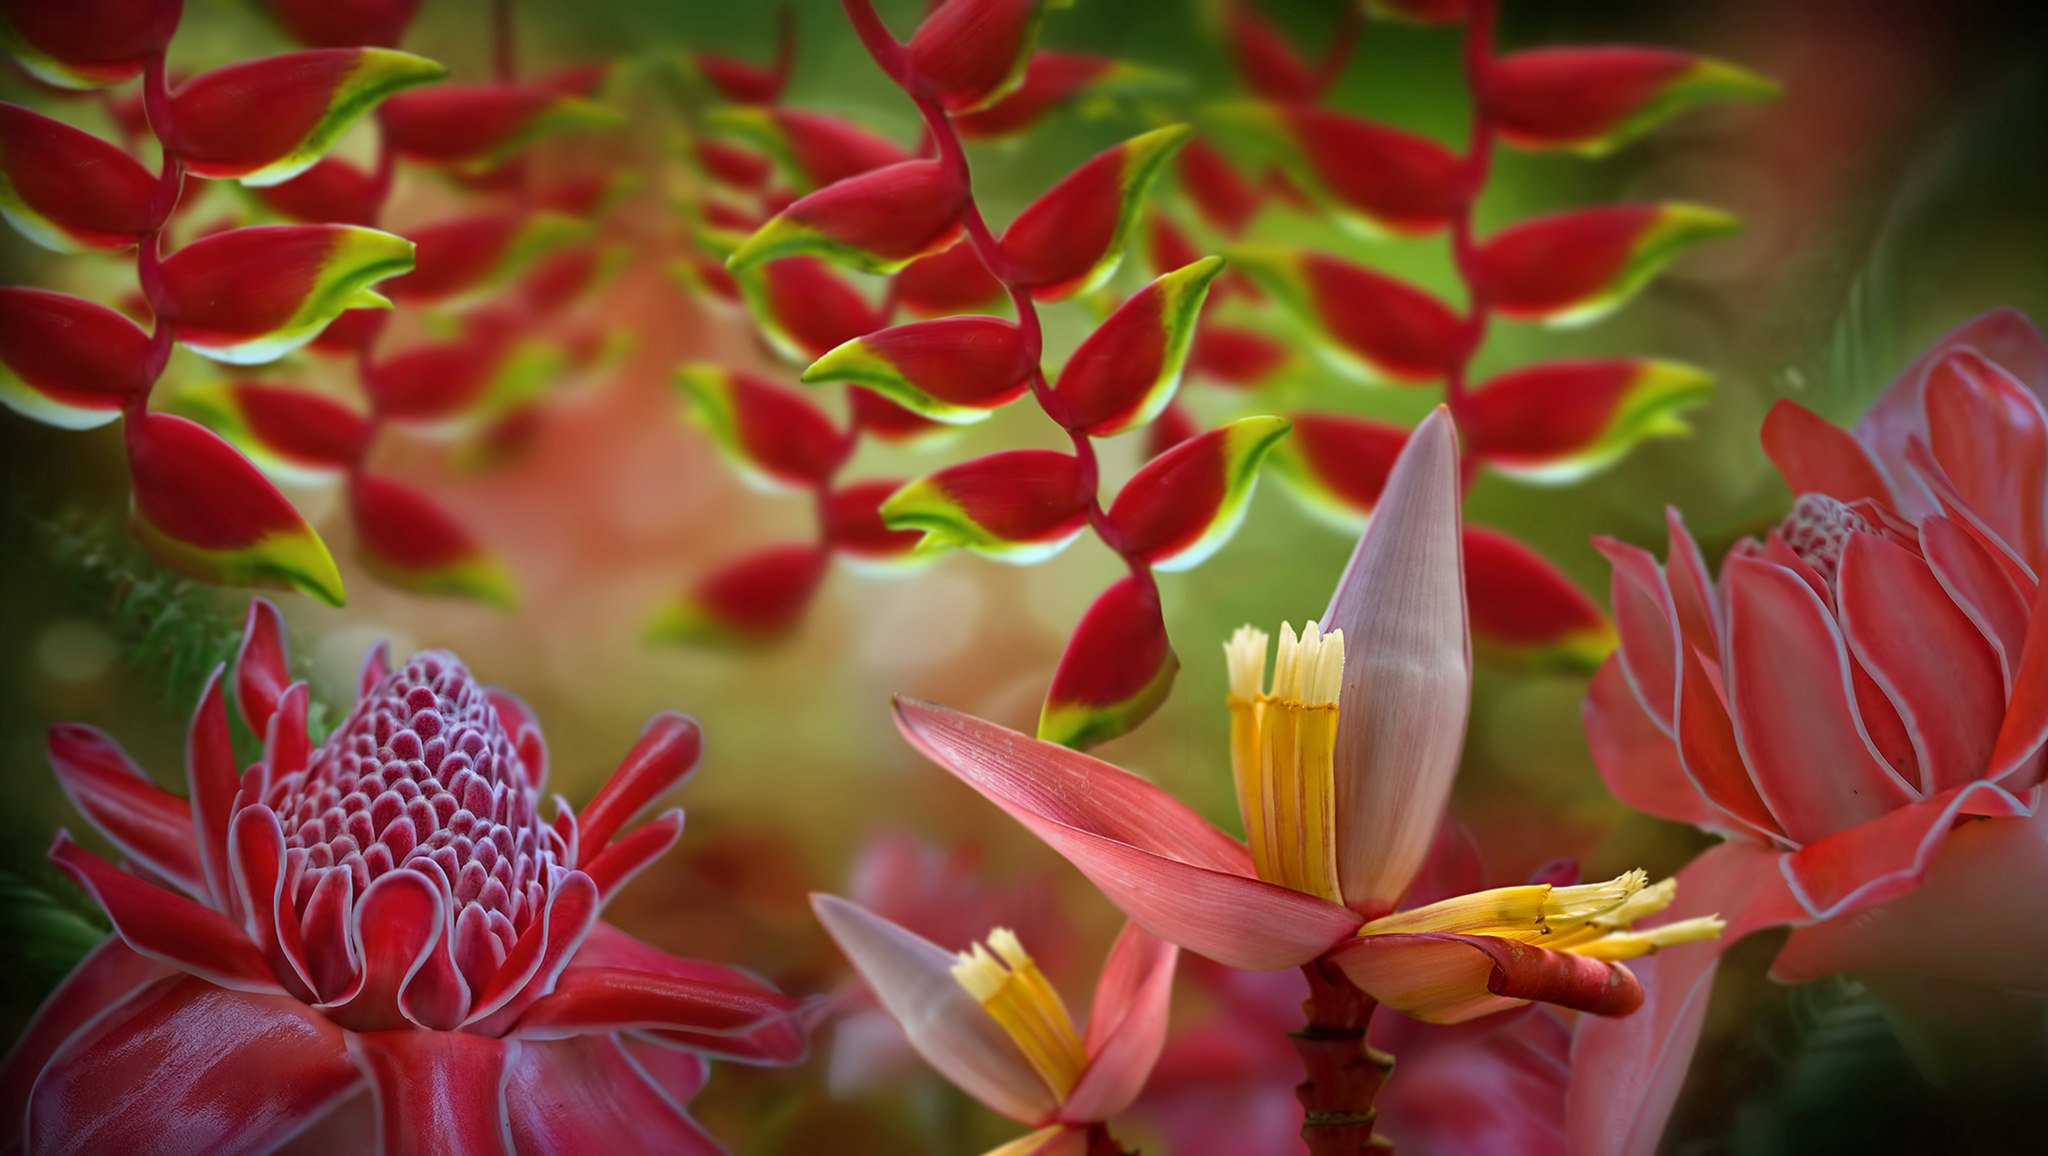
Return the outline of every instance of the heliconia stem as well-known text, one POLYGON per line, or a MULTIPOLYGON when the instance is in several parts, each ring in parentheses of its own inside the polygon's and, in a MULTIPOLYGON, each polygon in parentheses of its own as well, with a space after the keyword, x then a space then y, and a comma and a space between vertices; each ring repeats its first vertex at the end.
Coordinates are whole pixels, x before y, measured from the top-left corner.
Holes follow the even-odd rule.
POLYGON ((1313 960, 1302 968, 1310 993, 1303 1006, 1307 1024, 1289 1035, 1304 1064, 1306 1079, 1295 1089, 1305 1111, 1301 1137, 1313 1156, 1357 1156, 1364 1152, 1392 1152, 1391 1142, 1374 1134, 1376 1097, 1393 1069, 1394 1058, 1371 1047, 1365 1037, 1378 1002, 1357 987, 1340 971, 1313 960))

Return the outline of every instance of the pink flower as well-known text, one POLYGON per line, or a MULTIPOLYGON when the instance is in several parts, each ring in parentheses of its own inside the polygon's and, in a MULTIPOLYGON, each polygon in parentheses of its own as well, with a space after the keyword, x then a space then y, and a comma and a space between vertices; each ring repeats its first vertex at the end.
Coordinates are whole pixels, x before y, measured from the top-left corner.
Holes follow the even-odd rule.
POLYGON ((220 670, 209 683, 187 740, 189 799, 158 789, 106 735, 76 724, 53 728, 50 755, 66 793, 128 860, 125 872, 58 835, 51 857, 99 901, 117 929, 49 999, 8 1058, 0 1091, 29 1151, 268 1151, 288 1142, 317 1150, 408 1152, 719 1151, 682 1107, 704 1080, 706 1055, 785 1064, 804 1052, 793 1000, 740 971, 670 956, 598 921, 606 900, 678 839, 683 812, 673 808, 621 836, 626 823, 695 768, 702 734, 688 717, 658 715, 613 778, 580 813, 558 799, 552 822, 539 814, 547 758, 538 728, 516 697, 478 685, 453 655, 427 651, 390 673, 380 646, 366 663, 357 707, 327 742, 313 749, 306 732, 307 686, 288 680, 282 619, 266 601, 253 602, 233 685, 242 716, 263 742, 261 760, 237 775, 220 670))
POLYGON ((1128 924, 1105 961, 1085 1032, 1078 1028, 1058 995, 1013 932, 996 927, 983 943, 955 955, 849 901, 829 895, 814 895, 816 914, 921 1055, 946 1078, 997 1112, 1036 1129, 988 1156, 1073 1156, 1101 1150, 1107 1139, 1101 1125, 1130 1106, 1144 1085, 1164 1045, 1177 949, 1128 924))
MULTIPOLYGON (((1782 400, 1764 424, 1763 445, 1798 497, 1782 526, 1731 551, 1717 582, 1674 512, 1665 566, 1635 547, 1606 542, 1621 648, 1596 677, 1584 710, 1589 739, 1604 779, 1625 803, 1726 837, 1682 872, 1686 909, 1726 911, 1730 942, 1755 929, 1788 923, 1797 928, 1773 965, 1774 977, 1792 982, 1846 970, 1906 973, 2048 995, 2048 923, 2014 916, 2009 896, 2048 885, 2048 809, 2039 805, 2048 712, 2048 616, 2037 613, 2038 574, 2048 561, 2048 342, 2019 314, 2002 310, 1965 324, 1922 355, 1847 433, 1782 400)), ((1630 1025, 1584 1025, 1578 1045, 1573 1125, 1589 1151, 1631 1151, 1654 1146, 1697 1037, 1718 952, 1657 961, 1655 999, 1630 1025)))
POLYGON ((1322 961, 1370 996, 1418 1018, 1453 1023, 1536 1000, 1608 1015, 1628 1014, 1642 998, 1635 979, 1618 961, 1718 930, 1707 916, 1639 935, 1627 928, 1671 902, 1672 888, 1632 871, 1610 882, 1571 887, 1534 884, 1457 896, 1408 911, 1395 910, 1423 860, 1455 774, 1468 709, 1470 658, 1461 565, 1456 434, 1441 409, 1416 431, 1392 469, 1384 497, 1322 620, 1334 629, 1283 630, 1269 690, 1265 687, 1266 637, 1246 627, 1225 648, 1231 670, 1232 764, 1250 845, 1229 837, 1157 786, 1086 755, 928 704, 898 700, 897 725, 917 748, 1008 812, 1072 863, 1131 918, 1153 934, 1232 967, 1265 971, 1322 961))

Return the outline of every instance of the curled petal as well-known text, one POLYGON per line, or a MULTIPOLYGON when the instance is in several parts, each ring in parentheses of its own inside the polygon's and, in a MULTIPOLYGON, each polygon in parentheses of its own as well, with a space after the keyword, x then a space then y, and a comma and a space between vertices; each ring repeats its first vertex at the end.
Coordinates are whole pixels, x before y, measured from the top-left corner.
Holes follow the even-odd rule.
POLYGON ((1334 950, 1329 958, 1351 981, 1379 1001, 1426 1022, 1454 1024, 1530 1002, 1545 1002, 1601 1016, 1626 1016, 1640 1007, 1644 991, 1628 968, 1607 962, 1486 935, 1427 934, 1365 935, 1334 950))
POLYGON ((1503 231, 1480 246, 1476 260, 1477 287, 1488 307, 1507 317, 1569 327, 1591 322, 1618 308, 1682 251, 1704 240, 1731 233, 1740 226, 1728 213, 1695 205, 1667 204, 1654 206, 1616 205, 1539 217, 1503 231))
POLYGON ((126 430, 134 501, 134 533, 167 565, 203 580, 236 585, 280 586, 298 589, 336 606, 344 600, 340 577, 322 540, 259 470, 218 437, 195 423, 170 415, 152 412, 130 423, 126 430))
POLYGON ((359 551, 367 568, 387 583, 419 593, 474 598, 500 607, 510 606, 516 597, 512 580, 502 561, 481 545, 465 528, 419 490, 397 480, 360 472, 349 479, 349 506, 359 551))
POLYGON ((765 641, 791 630, 803 614, 826 571, 830 553, 814 545, 791 545, 763 549, 711 573, 658 612, 648 627, 649 637, 663 641, 744 643, 765 641))
POLYGON ((1179 665, 1166 633, 1157 591, 1149 577, 1129 576, 1110 586, 1089 608, 1069 640, 1043 702, 1037 737, 1081 749, 1128 732, 1156 711, 1170 690, 1179 665))
POLYGON ((286 634, 282 617, 276 606, 266 599, 251 599, 245 623, 244 633, 235 662, 235 692, 237 705, 253 733, 265 734, 289 681, 286 634))
POLYGON ((1691 431, 1681 414, 1706 402, 1713 380, 1703 371, 1677 363, 1645 360, 1555 361, 1502 375, 1475 389, 1468 402, 1466 432, 1471 451, 1491 468, 1520 480, 1550 484, 1571 483, 1606 468, 1647 438, 1683 436, 1691 431))
POLYGON ((1247 417, 1178 443, 1142 467, 1119 492, 1107 515, 1122 551, 1157 570, 1173 571, 1191 568, 1205 560, 1235 533, 1247 510, 1263 458, 1291 428, 1284 419, 1269 416, 1247 417))
POLYGON ((1894 491, 1884 472, 1857 439, 1795 402, 1782 398, 1773 405, 1762 426, 1761 439, 1766 454, 1795 494, 1820 493, 1848 503, 1868 498, 1891 503, 1894 491))
POLYGON ((150 336, 121 314, 73 296, 14 286, 0 286, 0 402, 33 420, 67 429, 87 429, 112 421, 149 388, 150 336))
POLYGON ((1209 287, 1223 269, 1222 259, 1208 256, 1158 278, 1119 307, 1082 344, 1068 360, 1051 392, 1060 407, 1054 411, 1065 427, 1095 438, 1113 436, 1147 424, 1166 406, 1177 389, 1209 287))
POLYGON ((1511 667, 1567 670, 1583 673, 1596 669, 1616 645, 1615 631, 1598 606, 1546 559, 1513 537, 1490 529, 1467 526, 1462 541, 1470 622, 1476 642, 1493 661, 1511 667))
POLYGON ((313 166, 353 123, 382 100, 405 89, 440 80, 447 75, 446 67, 425 58, 384 48, 325 48, 241 62, 194 76, 172 93, 167 145, 194 175, 260 186, 281 183, 313 166))
POLYGON ((274 360, 306 344, 339 315, 348 309, 389 307, 370 286, 413 268, 413 244, 403 238, 373 229, 336 225, 286 225, 234 229, 200 239, 171 255, 163 264, 163 292, 153 304, 178 341, 204 356, 233 364, 257 364, 274 360))
POLYGON ((953 423, 978 422, 1026 392, 1034 365, 1018 326, 1000 318, 970 315, 939 318, 883 329, 841 345, 811 364, 801 376, 805 384, 844 383, 860 385, 926 418, 953 423))
POLYGON ((703 730, 691 716, 665 711, 649 719, 639 740, 590 803, 577 815, 582 849, 593 855, 607 845, 614 835, 662 794, 680 785, 694 772, 702 756, 703 730))
POLYGON ((1035 563, 1064 549, 1085 527, 1091 495, 1083 486, 1076 458, 1051 450, 1017 450, 996 453, 951 466, 902 487, 880 505, 880 515, 893 528, 922 531, 929 540, 962 547, 991 558, 1019 564, 1035 563))
POLYGON ((1250 246, 1230 250, 1229 259, 1295 315, 1321 354, 1337 369, 1368 381, 1423 382, 1442 376, 1458 353, 1462 326, 1457 314, 1436 297, 1364 266, 1319 253, 1250 246))
POLYGON ((1974 351, 1958 350, 1929 368, 1924 385, 1929 432, 1928 443, 1941 470, 1963 501, 2030 566, 2041 566, 2048 550, 2048 416, 2041 401, 2012 375, 1974 351))
POLYGON ((391 1156, 510 1156, 513 1151, 505 1094, 511 1067, 521 1047, 518 1043, 464 1032, 400 1030, 349 1033, 346 1040, 349 1058, 367 1076, 374 1096, 380 1151, 391 1156))
POLYGON ((1289 416, 1294 433, 1276 449, 1274 470, 1288 490, 1319 516, 1336 524, 1355 529, 1361 527, 1379 501, 1398 455, 1409 439, 1409 431, 1402 427, 1344 415, 1297 413, 1289 416))
POLYGON ((66 797, 126 856, 195 897, 207 894, 204 870, 193 845, 192 813, 188 802, 160 788, 135 766, 118 744, 98 730, 77 724, 60 724, 50 729, 49 760, 66 797))
POLYGON ((60 253, 92 249, 125 249, 155 229, 150 208, 157 181, 125 151, 97 137, 11 103, 0 103, 0 214, 27 239, 60 253))
POLYGON ((1148 132, 1102 153, 1068 175, 1019 214, 1002 237, 1001 246, 1012 267, 1010 283, 1027 289, 1039 300, 1056 301, 1099 288, 1117 269, 1138 219, 1144 199, 1166 163, 1189 136, 1186 126, 1170 126, 1148 132))
POLYGON ((193 900, 163 890, 116 869, 75 845, 60 831, 49 856, 107 912, 120 936, 135 950, 228 990, 265 993, 281 991, 267 962, 238 927, 220 913, 193 900))
POLYGON ((1779 86, 1759 76, 1723 62, 1667 50, 1630 47, 1568 47, 1525 51, 1493 60, 1480 97, 1488 113, 1509 142, 1529 149, 1567 149, 1589 155, 1599 156, 1645 133, 1667 119, 1695 105, 1724 100, 1762 101, 1777 96, 1779 86))
POLYGON ((968 195, 965 187, 936 160, 912 160, 852 176, 803 197, 770 219, 728 258, 728 268, 738 270, 792 255, 809 254, 827 258, 863 271, 887 274, 948 248, 959 236, 959 215, 968 195))
MULTIPOLYGON (((1905 461, 1908 440, 1916 436, 1926 439, 1928 431, 1924 389, 1930 368, 1958 349, 1972 349, 2013 375, 2038 397, 2048 395, 2048 339, 2018 310, 2003 307, 1974 317, 1944 335, 1910 364, 1879 395, 1853 429, 1855 435, 1887 469, 1900 469, 1905 461)), ((1901 494, 1901 511, 1916 518, 1930 511, 1923 497, 1901 494)))
POLYGON ((1787 884, 1811 919, 1830 919, 1892 898, 1917 886, 1954 829, 1968 817, 2024 818, 2030 811, 2001 787, 1980 781, 1939 794, 1808 844, 1780 860, 1787 884))
POLYGON ((1457 767, 1469 706, 1471 663, 1460 532, 1460 497, 1455 430, 1441 408, 1416 430, 1393 467, 1386 493, 1333 594, 1322 625, 1344 630, 1347 659, 1341 696, 1335 763, 1339 885, 1348 905, 1359 911, 1379 915, 1395 906, 1425 856, 1457 767))
POLYGON ((1135 924, 1127 924, 1111 949, 1096 990, 1085 1042, 1089 1063, 1061 1109, 1061 1119, 1075 1123, 1103 1121, 1121 1114, 1139 1096, 1164 1048, 1178 947, 1155 938, 1135 924))

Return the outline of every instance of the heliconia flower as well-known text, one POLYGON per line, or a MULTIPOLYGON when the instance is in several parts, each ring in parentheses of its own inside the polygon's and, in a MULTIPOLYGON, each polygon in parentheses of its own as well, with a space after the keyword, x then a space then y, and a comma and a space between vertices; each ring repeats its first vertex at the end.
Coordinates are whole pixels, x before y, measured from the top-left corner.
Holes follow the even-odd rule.
POLYGON ((428 651, 390 672, 374 650, 354 709, 326 744, 309 741, 307 684, 291 681, 280 615, 256 602, 232 682, 216 670, 194 718, 187 747, 188 798, 162 791, 105 734, 77 724, 53 727, 49 753, 64 791, 137 869, 127 873, 59 835, 50 856, 107 910, 116 930, 50 999, 9 1058, 1 1085, 17 1136, 38 1153, 179 1145, 207 1151, 269 1151, 315 1126, 374 1151, 561 1151, 581 1145, 710 1153, 718 1147, 681 1109, 709 1055, 788 1064, 805 1050, 794 1000, 731 968, 673 957, 600 921, 603 904, 679 838, 683 816, 676 807, 629 831, 626 824, 695 769, 703 739, 694 721, 675 713, 655 716, 614 777, 582 811, 541 815, 547 751, 536 723, 515 696, 477 684, 454 655, 428 651), (240 772, 225 703, 230 696, 261 743, 261 758, 240 772))
POLYGON ((966 315, 915 322, 877 331, 843 344, 811 364, 801 376, 806 384, 845 383, 861 385, 929 419, 956 424, 983 420, 995 410, 1024 395, 1036 366, 1016 324, 997 317, 966 315))
POLYGON ((950 111, 971 113, 985 108, 1013 92, 1024 80, 1025 68, 1034 46, 1047 0, 943 0, 920 25, 906 46, 907 60, 918 81, 950 111))
POLYGON ((265 6, 289 35, 302 44, 313 48, 366 46, 393 47, 400 42, 419 8, 421 0, 265 0, 265 6))
POLYGON ((1290 363, 1293 354, 1285 344, 1255 329, 1205 320, 1197 328, 1186 371, 1209 382, 1234 387, 1248 387, 1262 384, 1290 363))
POLYGON ((197 417, 243 450, 266 474, 300 483, 331 479, 359 463, 370 447, 375 432, 366 416, 338 400, 302 388, 236 380, 213 386, 194 386, 180 391, 173 400, 176 407, 197 417))
POLYGON ((765 66, 727 56, 707 53, 692 53, 691 62, 708 82, 726 99, 740 104, 771 105, 778 101, 787 82, 794 62, 796 34, 795 13, 786 5, 778 14, 775 55, 770 64, 765 66))
POLYGON ((630 260, 632 253, 627 247, 620 245, 581 244, 567 247, 541 257, 519 279, 518 293, 528 307, 542 314, 549 314, 567 309, 612 281, 630 260))
POLYGON ((1427 138, 1341 113, 1301 105, 1257 110, 1251 115, 1270 129, 1292 176, 1335 221, 1367 237, 1424 235, 1445 227, 1457 209, 1461 162, 1454 152, 1427 138))
POLYGON ((391 309, 379 305, 345 310, 305 346, 307 351, 330 356, 355 356, 372 348, 392 315, 391 309))
POLYGON ((383 291, 393 299, 411 302, 441 302, 514 276, 542 256, 585 236, 587 224, 560 214, 499 210, 477 213, 408 229, 408 235, 416 246, 414 270, 385 284, 383 291))
POLYGON ((748 269, 734 275, 734 280, 764 341, 778 354, 791 361, 807 365, 849 341, 881 328, 878 311, 858 289, 814 257, 799 256, 748 269))
POLYGON ((716 181, 738 189, 757 190, 765 187, 773 174, 773 161, 758 153, 714 138, 706 137, 690 142, 691 155, 701 169, 716 181))
POLYGON ((328 156, 288 180, 256 189, 256 196, 268 209, 299 222, 374 226, 380 217, 387 188, 376 172, 367 171, 343 159, 328 156))
POLYGON ((1153 713, 1169 694, 1180 664, 1167 635, 1157 589, 1149 575, 1133 574, 1117 581, 1093 602, 1069 639, 1042 705, 1037 734, 1040 741, 1082 749, 1129 732, 1153 713))
POLYGON ((1223 7, 1224 39, 1237 72, 1247 88, 1264 100, 1284 104, 1307 104, 1319 99, 1327 85, 1318 68, 1307 60, 1290 44, 1282 33, 1241 0, 1227 0, 1223 7))
POLYGON ((1263 458, 1289 431, 1288 423, 1280 417, 1258 416, 1241 419, 1181 442, 1145 464, 1121 489, 1107 514, 1120 552, 1159 571, 1189 570, 1208 558, 1234 534, 1245 516, 1263 458))
POLYGON ((1101 1124, 1124 1111, 1138 1096, 1165 1043, 1177 949, 1127 924, 1104 963, 1084 1032, 1017 936, 1007 928, 993 928, 985 941, 956 954, 835 895, 812 895, 814 912, 918 1052, 942 1075, 995 1111, 1036 1130, 987 1156, 1080 1156, 1101 1124))
POLYGON ((1465 432, 1470 450, 1492 469, 1525 481, 1552 484, 1571 483, 1609 466, 1646 438, 1682 436, 1690 431, 1682 413, 1706 402, 1713 382, 1705 372, 1679 363, 1639 359, 1546 362, 1503 374, 1476 388, 1468 397, 1465 432))
POLYGON ((1408 428, 1363 418, 1335 414, 1297 413, 1288 416, 1294 433, 1275 452, 1273 469, 1283 484, 1308 510, 1334 525, 1354 530, 1362 524, 1379 502, 1394 465, 1409 437, 1408 428))
POLYGON ((1173 448, 1201 434, 1202 428, 1194 415, 1182 404, 1176 402, 1168 404, 1145 429, 1145 451, 1149 460, 1157 458, 1173 448))
POLYGON ((113 421, 125 406, 141 400, 153 381, 150 336, 120 313, 73 296, 18 286, 0 286, 0 402, 34 420, 63 429, 88 429, 113 421))
POLYGON ((936 160, 912 160, 851 176, 805 196, 775 215, 729 257, 728 268, 738 269, 796 254, 816 254, 864 271, 887 274, 950 246, 960 235, 960 213, 968 198, 966 185, 936 160))
POLYGON ((904 149, 858 126, 829 115, 784 108, 720 108, 705 114, 703 126, 706 131, 740 137, 775 156, 806 189, 822 188, 856 175, 913 159, 904 149))
POLYGON ((881 518, 894 529, 922 531, 933 544, 959 546, 989 558, 1022 565, 1041 561, 1063 550, 1085 529, 1093 494, 1084 486, 1077 460, 1070 453, 1031 449, 999 452, 949 466, 901 488, 880 505, 881 518))
POLYGON ((943 544, 915 529, 902 529, 887 524, 879 508, 905 485, 901 479, 866 479, 836 487, 826 495, 820 508, 823 537, 835 554, 873 572, 895 572, 930 561, 943 551, 943 544))
POLYGON ((1113 436, 1147 424, 1170 401, 1178 387, 1209 287, 1224 268, 1221 258, 1207 257, 1160 277, 1123 303, 1073 352, 1053 387, 1054 414, 1064 427, 1094 437, 1113 436))
POLYGON ((1208 224, 1227 236, 1240 236, 1263 206, 1263 196, 1217 148, 1204 139, 1196 138, 1189 141, 1174 160, 1179 186, 1208 224))
POLYGON ((0 212, 23 237, 57 252, 127 248, 157 227, 150 209, 158 181, 122 149, 95 136, 14 104, 0 102, 0 212))
POLYGON ((657 611, 646 629, 650 641, 697 643, 751 644, 770 641, 792 630, 810 603, 829 566, 831 551, 809 543, 771 547, 752 553, 707 575, 657 611))
POLYGON ((170 568, 204 581, 228 585, 292 587, 338 607, 344 601, 342 582, 326 546, 304 519, 257 468, 221 438, 197 423, 167 413, 138 414, 124 426, 133 499, 132 526, 136 537, 170 568))
POLYGON ((845 457, 848 446, 832 420, 806 397, 753 374, 706 364, 690 364, 679 369, 675 381, 690 403, 690 420, 706 431, 746 480, 761 488, 809 491, 829 481, 845 457))
POLYGON ((260 364, 302 347, 345 310, 390 306, 371 286, 413 268, 413 243, 393 234, 356 226, 291 225, 238 228, 204 237, 175 252, 162 263, 162 299, 151 302, 178 342, 208 358, 233 364, 260 364))
MULTIPOLYGON (((1936 344, 1887 389, 1851 433, 1783 400, 1765 423, 1765 445, 1798 495, 1786 521, 1762 540, 1739 543, 1714 577, 1674 511, 1665 566, 1635 547, 1608 542, 1621 647, 1595 680, 1584 710, 1590 745, 1604 780, 1624 803, 1725 837, 1681 873, 1691 887, 1728 897, 1730 938, 1782 923, 1794 928, 1771 970, 1791 982, 1853 969, 1925 976, 2048 995, 2048 939, 2034 923, 1995 918, 1996 906, 2048 882, 2048 811, 2040 797, 2048 722, 2048 632, 2038 591, 2048 494, 2048 342, 2018 314, 2004 310, 1973 320, 1936 344)), ((1579 1043, 1589 1066, 1639 1072, 1608 1093, 1575 1094, 1574 1118, 1592 1152, 1654 1145, 1701 1025, 1714 962, 1690 958, 1661 967, 1649 1022, 1632 1032, 1587 1034, 1579 1043)))
POLYGON ((1333 367, 1368 381, 1425 382, 1441 377, 1458 355, 1462 329, 1458 315, 1437 298, 1406 283, 1359 264, 1321 253, 1266 246, 1241 246, 1227 251, 1229 260, 1271 294, 1300 322, 1318 350, 1333 367))
POLYGON ((1528 149, 1566 149, 1597 157, 1627 143, 1689 108, 1714 101, 1773 99, 1779 91, 1777 84, 1733 65, 1672 50, 1637 47, 1604 46, 1532 49, 1492 60, 1478 96, 1488 116, 1508 142, 1528 149))
POLYGON ((77 0, 73 3, 51 4, 38 0, 7 0, 0 4, 0 44, 35 80, 64 89, 90 89, 119 84, 141 74, 147 57, 163 52, 175 33, 182 14, 183 0, 77 0))
POLYGON ((927 317, 982 310, 1004 298, 1003 287, 988 270, 971 243, 962 241, 950 248, 907 265, 896 274, 893 283, 899 302, 908 312, 927 317))
POLYGON ((1540 554, 1509 535, 1483 527, 1466 526, 1462 540, 1466 586, 1475 644, 1493 664, 1510 669, 1557 670, 1591 675, 1615 648, 1616 632, 1599 606, 1540 554))
POLYGON ((440 80, 447 75, 446 67, 422 57, 385 48, 327 48, 245 61, 197 75, 173 91, 166 145, 195 175, 259 186, 287 181, 317 162, 349 127, 381 101, 406 89, 440 80))
POLYGON ((1105 56, 1053 51, 1040 51, 1032 55, 1023 70, 1020 82, 1003 98, 976 111, 954 114, 953 125, 964 139, 996 139, 1010 136, 1028 129, 1048 113, 1093 88, 1142 75, 1140 70, 1105 56))
POLYGON ((465 597, 508 609, 517 600, 513 582, 505 565, 444 510, 416 488, 392 478, 358 471, 348 477, 348 504, 358 551, 367 569, 392 586, 422 594, 465 597))
POLYGON ((1521 320, 1540 320, 1555 326, 1576 326, 1601 318, 1629 299, 1681 252, 1700 242, 1737 231, 1740 223, 1730 214, 1700 206, 1674 203, 1658 205, 1619 205, 1559 213, 1526 221, 1503 231, 1483 243, 1476 254, 1476 286, 1488 308, 1501 315, 1521 320))
MULTIPOLYGON (((1320 961, 1384 1004, 1433 1022, 1457 1022, 1536 1000, 1606 1015, 1628 1014, 1643 996, 1634 976, 1617 962, 1718 931, 1708 916, 1642 933, 1629 927, 1671 903, 1671 882, 1650 886, 1641 871, 1582 887, 1543 883, 1478 892, 1399 911, 1436 829, 1455 773, 1469 701, 1470 660, 1459 531, 1460 482, 1454 430, 1441 408, 1414 431, 1324 619, 1333 629, 1283 630, 1269 685, 1265 634, 1245 627, 1226 648, 1230 675, 1231 763, 1250 846, 1237 842, 1155 785, 1087 756, 937 707, 899 699, 897 724, 914 746, 998 805, 1075 865, 1135 922, 1161 938, 1229 966, 1264 971, 1320 961)), ((1100 647, 1094 679, 1105 682, 1129 668, 1129 652, 1100 647)), ((1072 646, 1060 669, 1067 675, 1080 650, 1072 646)))
POLYGON ((1176 124, 1142 134, 1100 154, 1069 174, 1020 213, 1003 235, 1000 246, 1012 265, 1012 283, 1027 289, 1039 300, 1055 301, 1100 288, 1119 266, 1148 191, 1169 159, 1187 141, 1190 129, 1176 124))
POLYGON ((953 428, 948 424, 935 421, 865 388, 855 387, 848 392, 852 417, 866 438, 888 444, 910 444, 923 442, 948 433, 953 428))
POLYGON ((405 93, 384 102, 377 112, 385 141, 402 158, 415 163, 456 168, 477 169, 495 167, 539 137, 558 132, 611 127, 621 123, 620 115, 609 107, 563 91, 542 81, 524 84, 480 84, 446 85, 405 93))

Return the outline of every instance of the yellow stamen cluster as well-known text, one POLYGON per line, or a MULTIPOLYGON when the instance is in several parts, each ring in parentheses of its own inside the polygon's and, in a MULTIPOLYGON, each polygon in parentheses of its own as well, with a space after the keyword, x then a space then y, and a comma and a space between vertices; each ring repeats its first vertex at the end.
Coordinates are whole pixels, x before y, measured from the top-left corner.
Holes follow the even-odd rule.
POLYGON ((997 927, 988 935, 986 945, 978 944, 959 954, 951 974, 1007 1032, 1058 1100, 1065 1101, 1088 1063, 1085 1048, 1066 1007, 1012 931, 997 927))
POLYGON ((1629 930, 1635 922, 1664 910, 1675 898, 1676 881, 1669 878, 1651 886, 1646 873, 1635 869, 1607 882, 1568 886, 1537 884, 1498 888, 1455 897, 1374 920, 1361 928, 1360 935, 1433 932, 1478 935, 1506 938, 1610 961, 1633 958, 1670 945, 1718 937, 1724 925, 1716 915, 1683 920, 1639 932, 1629 930))
POLYGON ((1225 644, 1232 725, 1231 751, 1236 788, 1253 861, 1260 879, 1342 903, 1336 867, 1334 752, 1344 665, 1344 641, 1341 629, 1325 633, 1311 620, 1298 637, 1289 624, 1282 624, 1269 691, 1264 674, 1269 635, 1246 625, 1225 644))

